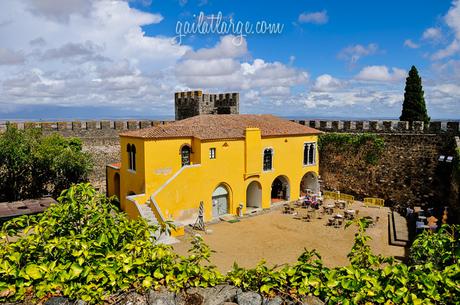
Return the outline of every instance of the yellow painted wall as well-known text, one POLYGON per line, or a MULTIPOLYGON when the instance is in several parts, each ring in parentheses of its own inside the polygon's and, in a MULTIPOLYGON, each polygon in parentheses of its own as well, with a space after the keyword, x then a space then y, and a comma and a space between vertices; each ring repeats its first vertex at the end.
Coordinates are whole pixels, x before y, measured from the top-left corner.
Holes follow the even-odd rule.
POLYGON ((262 170, 262 158, 260 158, 261 142, 261 132, 259 128, 247 128, 245 134, 245 168, 245 178, 255 175, 259 175, 262 170))
MULTIPOLYGON (((110 197, 116 195, 117 195, 118 198, 117 190, 115 175, 118 174, 119 174, 120 170, 110 166, 107 166, 106 169, 107 184, 107 188, 106 193, 107 191, 107 196, 110 197)), ((120 183, 118 186, 119 189, 120 185, 120 183)), ((121 178, 120 176, 120 180, 121 182, 121 178)), ((121 200, 120 199, 120 198, 117 199, 121 200)))
MULTIPOLYGON (((317 150, 316 165, 308 166, 303 166, 303 156, 304 142, 317 142, 317 136, 297 136, 261 138, 259 129, 248 129, 246 133, 246 139, 232 140, 204 141, 190 138, 174 139, 146 140, 121 137, 122 158, 121 176, 121 191, 123 195, 132 190, 137 194, 145 193, 145 199, 156 192, 155 199, 165 217, 181 222, 190 223, 195 221, 200 201, 203 201, 205 209, 205 221, 212 220, 212 193, 220 184, 224 184, 230 192, 229 212, 236 215, 238 205, 242 204, 244 213, 246 206, 246 188, 253 181, 258 181, 262 187, 262 208, 269 208, 271 204, 271 186, 274 179, 281 174, 288 178, 290 186, 290 200, 299 199, 300 181, 307 172, 313 172, 318 176, 318 166, 319 158, 317 150), (136 173, 127 172, 128 160, 126 149, 126 143, 135 143, 137 151, 137 168, 136 173), (193 154, 191 155, 192 165, 181 170, 181 160, 180 149, 183 145, 191 145, 193 154), (273 171, 263 172, 263 152, 265 148, 272 148, 274 152, 273 159, 273 171), (209 148, 216 148, 216 159, 209 159, 209 148)), ((129 204, 129 214, 135 214, 129 204)), ((122 198, 122 203, 127 200, 122 198)))
POLYGON ((144 146, 144 141, 138 138, 120 137, 121 157, 120 179, 121 183, 120 188, 121 199, 120 204, 122 210, 125 210, 126 198, 131 192, 135 194, 140 194, 145 193, 145 178, 147 167, 146 169, 144 146), (136 145, 136 171, 129 170, 129 162, 127 150, 127 143, 136 145))

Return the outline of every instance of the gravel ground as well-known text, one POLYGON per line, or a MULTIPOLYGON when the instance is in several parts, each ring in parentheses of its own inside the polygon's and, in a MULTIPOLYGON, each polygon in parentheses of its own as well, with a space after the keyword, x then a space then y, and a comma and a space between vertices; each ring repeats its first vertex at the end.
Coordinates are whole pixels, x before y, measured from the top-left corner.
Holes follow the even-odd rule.
MULTIPOLYGON (((230 270, 235 260, 241 267, 253 267, 263 258, 270 266, 295 262, 304 249, 315 249, 319 251, 326 266, 332 267, 349 264, 346 255, 350 252, 356 230, 354 225, 346 229, 326 226, 329 215, 325 215, 320 219, 313 219, 310 223, 295 219, 295 215, 283 214, 280 209, 273 209, 267 213, 251 217, 247 217, 236 223, 220 222, 208 225, 207 228, 213 231, 209 234, 201 233, 205 242, 215 251, 211 258, 211 263, 215 265, 223 272, 230 270)), ((357 201, 350 207, 359 211, 359 216, 381 217, 376 225, 368 229, 367 233, 373 238, 370 244, 374 253, 389 256, 401 257, 405 255, 404 248, 388 245, 388 208, 374 208, 364 207, 362 203, 357 201)), ((179 254, 185 255, 190 247, 191 234, 187 232, 185 236, 179 238, 181 242, 173 246, 179 254)), ((343 214, 342 210, 337 209, 334 211, 343 214)))

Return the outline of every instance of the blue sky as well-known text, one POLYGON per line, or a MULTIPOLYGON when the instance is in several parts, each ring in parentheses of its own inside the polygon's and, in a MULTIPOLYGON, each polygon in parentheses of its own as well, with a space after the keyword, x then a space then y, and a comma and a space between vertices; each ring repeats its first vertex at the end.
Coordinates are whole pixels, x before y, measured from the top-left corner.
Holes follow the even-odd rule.
POLYGON ((0 119, 59 119, 82 118, 96 119, 109 118, 152 118, 173 116, 173 93, 178 90, 199 89, 210 92, 231 91, 240 92, 241 113, 271 113, 283 116, 314 118, 340 117, 347 118, 397 118, 400 113, 406 73, 415 64, 423 79, 428 112, 435 119, 458 119, 460 115, 460 0, 408 1, 338 1, 288 0, 283 1, 143 0, 132 1, 86 0, 4 0, 0 5, 0 119), (225 22, 248 22, 255 25, 258 20, 282 24, 284 30, 279 34, 255 34, 245 36, 241 44, 235 43, 235 33, 186 35, 180 44, 173 44, 177 23, 194 22, 201 11, 207 16, 221 12, 225 22))

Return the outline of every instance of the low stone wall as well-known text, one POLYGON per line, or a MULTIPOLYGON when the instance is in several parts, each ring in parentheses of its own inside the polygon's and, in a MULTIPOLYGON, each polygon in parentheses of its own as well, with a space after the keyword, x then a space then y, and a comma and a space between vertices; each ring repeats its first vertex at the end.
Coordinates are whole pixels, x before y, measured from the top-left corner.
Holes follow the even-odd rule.
MULTIPOLYGON (((150 290, 143 294, 134 292, 122 293, 109 297, 107 304, 130 305, 280 305, 284 304, 293 305, 324 305, 325 303, 315 296, 306 296, 301 300, 294 302, 291 300, 284 299, 278 296, 268 299, 256 292, 244 292, 239 288, 229 285, 216 285, 218 286, 207 288, 190 288, 177 293, 171 292, 163 288, 159 291, 150 290)), ((81 300, 73 301, 63 297, 51 297, 43 305, 86 305, 87 303, 81 300)), ((32 302, 24 302, 22 303, 14 303, 16 305, 28 305, 32 302)), ((0 305, 13 305, 13 303, 1 303, 0 305)))

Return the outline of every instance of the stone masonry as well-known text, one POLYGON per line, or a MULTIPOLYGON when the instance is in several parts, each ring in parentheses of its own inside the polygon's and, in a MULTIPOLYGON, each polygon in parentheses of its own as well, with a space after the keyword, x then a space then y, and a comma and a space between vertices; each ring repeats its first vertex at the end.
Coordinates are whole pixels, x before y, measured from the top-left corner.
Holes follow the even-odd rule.
POLYGON ((175 92, 175 119, 180 120, 194 116, 204 114, 239 114, 239 93, 226 93, 212 94, 204 93, 201 91, 188 91, 184 92, 175 92))

